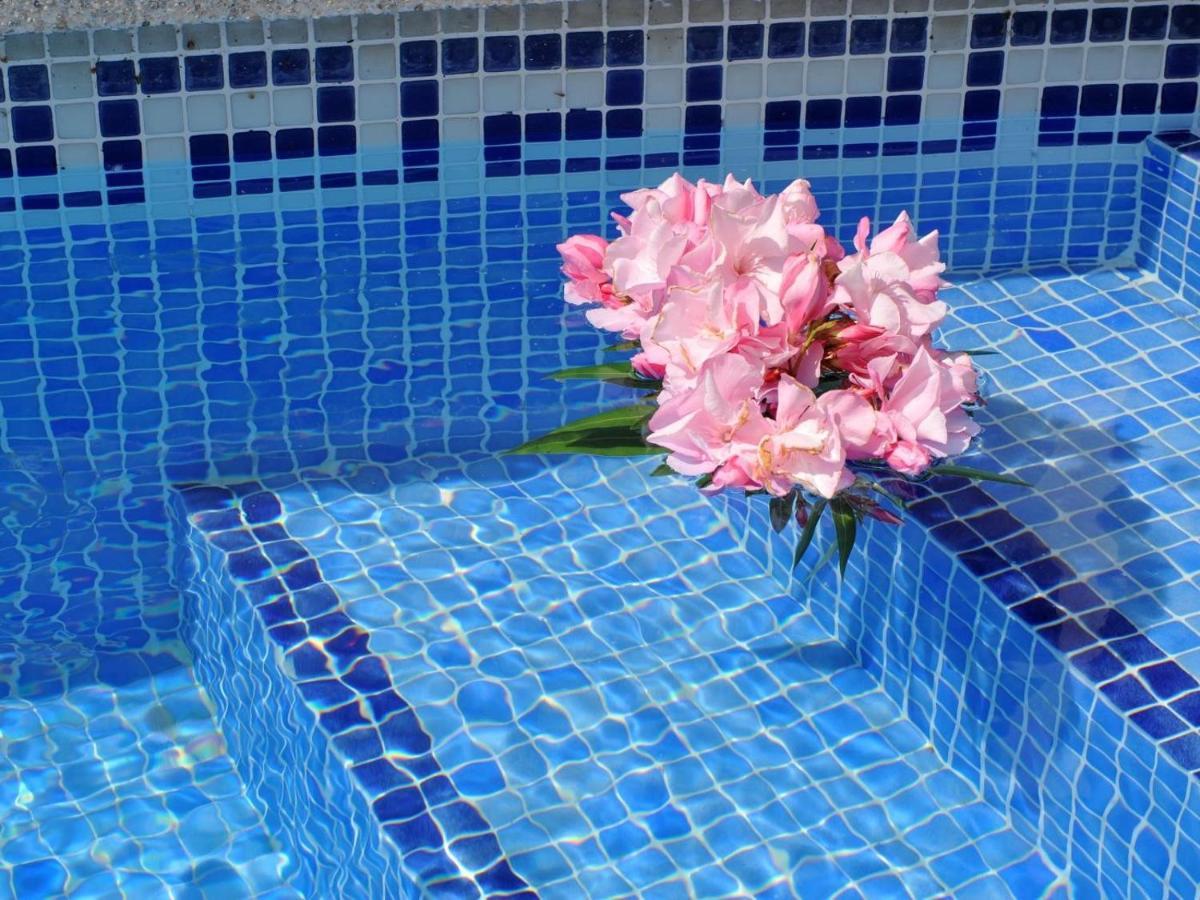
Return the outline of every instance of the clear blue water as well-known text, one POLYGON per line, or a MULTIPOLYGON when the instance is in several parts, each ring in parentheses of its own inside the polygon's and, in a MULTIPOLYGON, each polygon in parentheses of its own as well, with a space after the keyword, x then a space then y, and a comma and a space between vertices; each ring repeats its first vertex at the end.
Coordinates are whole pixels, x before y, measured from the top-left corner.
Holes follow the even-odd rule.
MULTIPOLYGON (((960 492, 953 508, 977 524, 974 545, 915 521, 899 531, 872 528, 846 582, 787 573, 787 546, 766 536, 765 511, 745 502, 704 500, 687 486, 649 477, 647 461, 497 460, 496 453, 571 416, 619 401, 617 390, 546 383, 542 373, 594 360, 604 339, 563 306, 553 244, 571 231, 599 231, 616 199, 599 191, 500 194, 480 184, 474 197, 381 205, 353 192, 274 198, 271 208, 153 220, 87 211, 57 227, 37 218, 0 236, 0 485, 8 499, 0 529, 0 896, 400 896, 422 890, 443 896, 1030 896, 1094 887, 1104 831, 1075 806, 1071 787, 1117 780, 1089 755, 1118 725, 1069 679, 1063 655, 1136 631, 1152 635, 1193 676, 1200 662, 1175 625, 1195 618, 1195 403, 1182 380, 1200 355, 1200 327, 1169 290, 1135 270, 959 275, 949 344, 994 346, 986 452, 1035 481, 1034 491, 997 489, 987 510, 960 492), (1092 582, 1100 599, 1078 610, 1088 642, 1040 644, 1034 630, 1065 626, 1022 594, 1016 616, 989 594, 1012 531, 1001 513, 1037 533, 1044 561, 1092 582), (1168 472, 1181 485, 1127 525, 1105 510, 1160 489, 1168 472), (1110 575, 1143 556, 1156 574, 1110 575)), ((1122 740, 1151 766, 1158 750, 1137 733, 1122 740)), ((861 210, 828 210, 841 227, 861 210)), ((614 189, 650 178, 630 171, 614 189)))

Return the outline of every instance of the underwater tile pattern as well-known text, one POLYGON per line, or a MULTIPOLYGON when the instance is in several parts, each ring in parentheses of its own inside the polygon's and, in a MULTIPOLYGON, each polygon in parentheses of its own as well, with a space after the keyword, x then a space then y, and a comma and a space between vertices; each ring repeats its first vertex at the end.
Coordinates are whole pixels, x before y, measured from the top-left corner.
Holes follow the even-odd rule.
POLYGON ((1149 142, 1142 161, 1141 184, 1142 209, 1136 254, 1139 265, 1152 270, 1169 287, 1180 292, 1191 303, 1200 305, 1200 245, 1195 237, 1200 223, 1200 136, 1200 120, 1196 130, 1170 132, 1157 135, 1149 142))
POLYGON ((535 459, 505 465, 488 458, 355 468, 271 490, 240 489, 240 516, 231 513, 229 491, 191 490, 192 500, 220 510, 192 515, 195 526, 226 547, 256 532, 273 567, 249 566, 236 550, 228 560, 274 638, 296 661, 289 667, 310 704, 324 705, 355 768, 376 772, 387 741, 370 740, 378 714, 361 669, 378 667, 409 705, 435 769, 402 804, 392 783, 361 779, 388 831, 400 841, 427 830, 418 798, 445 803, 448 790, 456 790, 479 811, 467 819, 432 809, 450 853, 480 852, 478 830, 490 824, 489 843, 540 896, 833 896, 841 893, 1018 897, 1041 895, 1061 880, 1029 844, 932 752, 926 739, 795 599, 787 596, 709 503, 685 486, 648 479, 649 464, 576 460, 547 470, 535 459), (323 702, 331 668, 358 703, 323 702), (323 622, 340 619, 336 635, 323 622))
POLYGON ((696 0, 663 5, 585 0, 506 7, 136 29, 9 37, 7 63, 0 68, 0 202, 0 214, 189 202, 260 210, 276 194, 327 190, 433 199, 481 180, 508 186, 529 177, 539 189, 559 190, 581 174, 646 171, 659 179, 680 166, 711 172, 774 163, 777 172, 877 176, 886 171, 953 174, 1035 156, 1060 186, 1045 192, 1005 184, 994 199, 991 190, 959 196, 964 211, 949 234, 991 246, 990 232, 1004 231, 991 258, 963 265, 1010 265, 1040 259, 1110 260, 1106 247, 1129 242, 1130 208, 1064 188, 1075 178, 1135 163, 1138 145, 1152 132, 1192 127, 1196 117, 1200 37, 1194 3, 1058 3, 1052 11, 919 2, 814 3, 696 0), (1088 231, 1113 232, 1097 241, 1083 238, 1088 231))
POLYGON ((267 829, 234 766, 208 704, 186 669, 178 669, 118 688, 96 685, 77 689, 53 701, 0 700, 0 897, 28 900, 64 896, 87 898, 157 898, 211 896, 281 900, 304 897, 303 883, 296 879, 296 861, 280 845, 278 836, 267 829))

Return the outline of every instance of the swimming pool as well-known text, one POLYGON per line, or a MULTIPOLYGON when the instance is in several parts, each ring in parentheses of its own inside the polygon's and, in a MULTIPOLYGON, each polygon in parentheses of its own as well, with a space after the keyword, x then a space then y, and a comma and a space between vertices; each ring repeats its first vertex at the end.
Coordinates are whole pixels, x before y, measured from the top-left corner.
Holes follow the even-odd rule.
MULTIPOLYGON (((471 72, 454 70, 482 25, 373 15, 246 35, 244 22, 137 35, 92 31, 85 46, 9 39, 6 96, 15 165, 0 182, 0 481, 6 498, 0 532, 0 896, 847 896, 1194 896, 1200 873, 1200 594, 1198 590, 1200 347, 1195 110, 1172 112, 1191 83, 1176 67, 1154 76, 1158 106, 1092 116, 1100 91, 1076 91, 1073 114, 1046 62, 1034 110, 978 119, 979 104, 1024 102, 1018 86, 990 87, 991 54, 1039 45, 1061 66, 1059 13, 1034 42, 1013 18, 995 45, 993 14, 881 13, 885 50, 856 21, 816 12, 741 19, 744 10, 641 8, 612 5, 595 25, 564 27, 549 4, 488 32, 471 72), (942 228, 954 285, 947 345, 992 348, 980 461, 1030 480, 1033 490, 945 481, 917 492, 901 529, 870 528, 844 582, 799 568, 755 499, 711 498, 651 473, 656 461, 502 457, 500 452, 567 419, 621 401, 620 389, 546 381, 547 372, 596 361, 604 340, 563 305, 555 244, 570 232, 602 231, 621 191, 659 180, 677 167, 692 178, 732 169, 772 190, 804 171, 837 235, 908 207, 920 229, 942 228), (837 104, 773 92, 794 57, 879 66, 888 97, 875 124, 855 132, 868 88, 839 89, 837 104), (973 75, 957 88, 955 116, 904 121, 908 59, 944 77, 935 53, 958 27, 973 75), (539 107, 547 71, 569 92, 596 52, 582 34, 600 34, 605 98, 551 113, 539 107), (523 105, 487 98, 505 71, 521 72, 523 105), (760 71, 757 125, 739 123, 751 68, 760 71), (288 90, 312 106, 307 125, 283 114, 288 90), (132 94, 123 80, 147 54, 183 62, 142 68, 132 94), (29 138, 41 108, 54 110, 52 139, 29 138), (83 105, 97 124, 83 137, 65 107, 83 105), (267 127, 256 118, 255 91, 274 103, 267 127), (71 84, 86 59, 97 95, 71 84), (614 102, 636 79, 643 103, 614 102)), ((1137 6, 1122 20, 1122 103, 1147 47, 1185 67, 1196 37, 1184 4, 1165 4, 1161 36, 1137 6)), ((1082 6, 1088 53, 1101 58, 1110 11, 1082 6)))

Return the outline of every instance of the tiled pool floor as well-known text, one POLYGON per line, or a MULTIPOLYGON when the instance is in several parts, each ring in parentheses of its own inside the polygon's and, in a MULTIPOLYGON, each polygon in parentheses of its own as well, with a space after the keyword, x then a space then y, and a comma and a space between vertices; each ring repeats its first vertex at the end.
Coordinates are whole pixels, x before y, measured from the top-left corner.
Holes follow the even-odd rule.
MULTIPOLYGON (((385 661, 395 686, 431 738, 437 763, 492 828, 513 870, 543 897, 832 896, 1041 896, 1057 875, 962 778, 940 762, 931 746, 842 647, 740 547, 735 531, 688 487, 648 477, 653 463, 575 460, 545 470, 537 460, 506 463, 483 459, 471 464, 363 469, 274 491, 283 506, 277 522, 314 557, 351 620, 369 630, 371 650, 385 661)), ((257 494, 242 509, 275 520, 269 495, 257 494)))
POLYGON ((82 898, 255 897, 284 898, 301 896, 286 885, 291 862, 281 854, 244 788, 207 705, 189 670, 182 667, 117 689, 104 686, 81 687, 59 698, 32 703, 14 699, 0 700, 0 896, 18 900, 69 895, 82 898))

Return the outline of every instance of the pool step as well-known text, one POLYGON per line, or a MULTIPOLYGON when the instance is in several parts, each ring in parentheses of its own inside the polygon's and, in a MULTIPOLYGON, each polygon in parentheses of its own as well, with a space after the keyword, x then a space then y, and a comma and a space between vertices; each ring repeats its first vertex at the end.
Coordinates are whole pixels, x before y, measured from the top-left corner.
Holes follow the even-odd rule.
POLYGON ((1060 874, 952 769, 863 669, 771 575, 732 525, 690 487, 648 477, 650 465, 576 459, 550 468, 541 460, 475 460, 350 468, 289 483, 185 490, 194 527, 221 552, 240 593, 285 652, 281 663, 356 776, 356 785, 420 889, 481 883, 485 894, 534 890, 540 897, 789 896, 1037 896, 1063 884, 1060 874))

